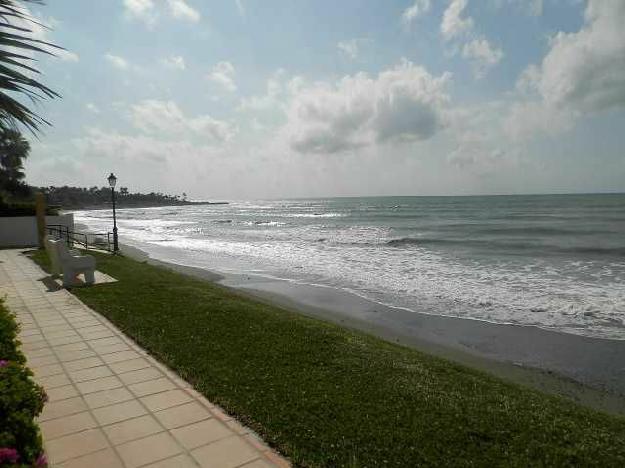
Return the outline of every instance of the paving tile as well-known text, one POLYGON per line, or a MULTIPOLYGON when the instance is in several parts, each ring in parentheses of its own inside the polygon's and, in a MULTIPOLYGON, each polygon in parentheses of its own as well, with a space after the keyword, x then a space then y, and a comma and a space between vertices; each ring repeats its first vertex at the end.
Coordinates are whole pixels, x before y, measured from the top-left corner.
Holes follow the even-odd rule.
POLYGON ((49 364, 51 365, 40 366, 42 367, 33 366, 32 370, 37 378, 46 377, 55 375, 63 373, 64 371, 63 367, 59 364, 49 364))
POLYGON ((105 338, 90 340, 86 340, 89 346, 94 349, 111 346, 121 344, 123 344, 123 342, 120 338, 116 337, 108 337, 110 338, 105 338))
POLYGON ((158 434, 117 446, 116 448, 126 466, 132 468, 169 458, 181 452, 182 449, 170 435, 165 433, 158 434))
POLYGON ((44 407, 39 419, 41 421, 45 421, 82 412, 87 410, 87 406, 80 396, 53 402, 48 402, 44 407))
POLYGON ((38 378, 35 380, 46 389, 46 390, 61 386, 69 385, 71 382, 69 378, 64 374, 59 374, 51 376, 38 378))
POLYGON ((67 362, 71 362, 76 360, 80 360, 86 358, 96 356, 96 354, 93 350, 87 349, 81 349, 83 350, 67 351, 63 351, 57 352, 57 356, 60 361, 64 363, 67 362))
POLYGON ((57 357, 52 354, 39 357, 28 357, 27 361, 27 365, 31 368, 36 367, 41 367, 46 365, 58 363, 57 357))
POLYGON ((93 367, 85 369, 77 370, 68 372, 70 378, 75 382, 83 382, 98 379, 105 377, 112 376, 113 374, 109 368, 105 366, 101 366, 97 367, 93 367))
POLYGON ((123 351, 116 352, 105 354, 101 354, 101 358, 108 364, 136 359, 142 357, 136 352, 128 349, 123 351))
POLYGON ((147 412, 143 406, 136 400, 132 400, 120 403, 96 409, 93 410, 93 413, 98 422, 102 425, 106 425, 115 423, 129 419, 146 414, 147 412))
POLYGON ((119 362, 112 363, 108 366, 116 373, 119 374, 143 369, 151 366, 146 360, 142 358, 138 358, 119 362))
POLYGON ((125 387, 105 390, 83 395, 83 397, 88 406, 93 409, 111 405, 136 398, 125 387))
POLYGON ((241 466, 241 468, 273 468, 274 466, 275 465, 269 463, 266 461, 262 459, 257 459, 259 460, 256 460, 241 466))
POLYGON ((215 419, 210 419, 179 428, 170 431, 174 436, 186 449, 190 450, 234 435, 235 434, 222 423, 215 419))
POLYGON ((40 333, 36 333, 29 336, 25 336, 20 338, 20 341, 24 344, 30 344, 39 342, 45 340, 44 336, 40 333))
POLYGON ((119 374, 119 378, 127 385, 131 385, 147 381, 152 381, 160 378, 164 378, 163 374, 157 369, 153 367, 146 368, 124 373, 119 374))
POLYGON ((151 395, 141 398, 142 401, 150 411, 158 411, 184 403, 191 400, 191 397, 182 390, 172 390, 151 395))
POLYGON ((197 468, 198 465, 196 463, 191 457, 183 454, 164 460, 157 462, 153 464, 146 465, 146 468, 197 468))
POLYGON ((61 346, 71 344, 83 343, 84 342, 82 338, 78 335, 74 336, 48 339, 49 344, 54 347, 59 346, 61 346))
POLYGON ((102 431, 98 429, 89 430, 66 436, 50 441, 46 442, 45 447, 52 465, 77 457, 98 451, 108 447, 108 443, 102 431))
POLYGON ((125 421, 104 427, 103 429, 106 434, 113 445, 117 445, 164 431, 162 427, 152 415, 145 415, 133 419, 129 419, 125 421))
POLYGON ((105 363, 97 356, 93 356, 82 359, 79 359, 68 362, 63 365, 67 371, 75 371, 94 367, 101 366, 105 363))
POLYGON ((114 337, 114 333, 107 329, 108 330, 95 332, 85 333, 81 333, 80 335, 86 340, 93 340, 101 338, 114 337))
POLYGON ((60 465, 64 468, 125 468, 121 460, 111 448, 96 452, 77 458, 72 459, 60 465))
POLYGON ((27 350, 22 347, 22 349, 29 359, 30 358, 35 358, 45 356, 53 355, 53 352, 51 348, 47 347, 43 347, 36 350, 27 350))
POLYGON ((66 435, 97 427, 97 423, 88 411, 47 421, 43 421, 39 424, 45 441, 48 441, 66 435))
POLYGON ((49 388, 45 390, 49 400, 51 402, 62 400, 73 397, 78 396, 78 392, 73 385, 64 385, 64 386, 52 388, 49 388))
POLYGON ((235 467, 258 458, 259 454, 250 446, 239 437, 233 436, 210 444, 199 448, 191 452, 196 461, 204 468, 226 468, 235 467))
POLYGON ((210 418, 211 416, 207 409, 196 402, 192 402, 167 409, 154 413, 154 415, 161 423, 165 428, 170 429, 187 425, 210 418))
POLYGON ((35 343, 24 343, 22 344, 22 348, 25 352, 29 353, 30 351, 34 351, 39 350, 44 348, 48 348, 48 344, 47 341, 39 341, 35 343))
POLYGON ((101 355, 125 351, 131 351, 130 347, 123 343, 119 343, 121 344, 117 344, 108 346, 104 346, 97 349, 98 353, 101 355))
MULTIPOLYGON (((130 385, 128 387, 133 393, 139 397, 162 392, 169 390, 175 389, 175 385, 168 379, 163 377, 156 379, 130 385)), ((123 375, 119 377, 123 379, 123 375)), ((143 372, 141 371, 135 371, 138 372, 143 372)))
POLYGON ((76 383, 76 386, 81 393, 86 394, 98 391, 107 390, 119 387, 123 385, 116 376, 112 376, 84 382, 76 383))
POLYGON ((86 349, 88 349, 88 345, 84 342, 80 342, 63 345, 55 346, 55 350, 57 353, 62 352, 67 352, 78 351, 86 349))

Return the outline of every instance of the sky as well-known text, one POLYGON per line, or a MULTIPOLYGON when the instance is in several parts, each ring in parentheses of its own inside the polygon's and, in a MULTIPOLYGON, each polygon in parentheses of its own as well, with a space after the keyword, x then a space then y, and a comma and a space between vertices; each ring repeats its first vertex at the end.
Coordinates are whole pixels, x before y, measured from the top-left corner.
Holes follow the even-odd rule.
POLYGON ((308 0, 105 0, 49 0, 45 6, 31 6, 31 13, 49 28, 37 30, 38 36, 67 48, 55 57, 39 57, 43 81, 62 95, 62 99, 44 102, 39 111, 54 125, 32 140, 32 151, 26 165, 27 181, 34 185, 103 186, 110 171, 118 176, 118 185, 134 191, 182 194, 204 200, 384 195, 451 195, 598 192, 625 192, 625 1, 621 0, 308 0))

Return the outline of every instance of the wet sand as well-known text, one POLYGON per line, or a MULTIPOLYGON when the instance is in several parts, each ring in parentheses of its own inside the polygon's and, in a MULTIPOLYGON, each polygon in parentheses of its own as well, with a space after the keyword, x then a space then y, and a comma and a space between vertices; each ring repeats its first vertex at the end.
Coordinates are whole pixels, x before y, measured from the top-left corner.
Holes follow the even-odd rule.
POLYGON ((232 288, 249 297, 347 327, 373 334, 387 340, 454 361, 545 392, 568 397, 582 404, 601 410, 625 415, 625 342, 584 337, 546 330, 531 326, 504 325, 466 319, 428 315, 380 305, 345 291, 327 287, 306 285, 252 275, 221 275, 202 268, 191 267, 157 260, 137 248, 123 245, 121 250, 128 256, 232 288))

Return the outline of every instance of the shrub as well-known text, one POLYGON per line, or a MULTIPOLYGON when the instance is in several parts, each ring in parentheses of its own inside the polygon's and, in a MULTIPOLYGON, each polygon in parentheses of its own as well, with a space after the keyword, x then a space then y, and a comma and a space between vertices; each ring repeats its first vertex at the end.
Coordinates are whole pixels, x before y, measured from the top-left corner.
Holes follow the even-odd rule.
MULTIPOLYGON (((36 211, 35 204, 32 202, 11 202, 7 203, 0 200, 0 217, 8 217, 31 216, 36 216, 36 211)), ((60 212, 57 207, 48 206, 46 209, 46 215, 56 215, 60 212)))
POLYGON ((0 466, 22 467, 33 466, 45 466, 46 461, 42 451, 42 438, 38 427, 34 420, 41 412, 47 398, 43 389, 32 380, 32 372, 25 365, 26 359, 19 349, 20 342, 16 339, 19 328, 14 317, 4 306, 0 299, 0 466))

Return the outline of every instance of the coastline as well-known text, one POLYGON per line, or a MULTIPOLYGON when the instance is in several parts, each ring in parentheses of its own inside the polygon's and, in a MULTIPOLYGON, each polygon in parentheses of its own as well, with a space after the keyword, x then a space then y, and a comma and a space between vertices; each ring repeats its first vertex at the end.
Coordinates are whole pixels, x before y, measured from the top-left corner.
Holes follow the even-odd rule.
POLYGON ((155 259, 146 252, 136 247, 121 245, 122 252, 131 258, 172 269, 178 272, 220 284, 253 299, 290 309, 303 314, 369 333, 378 337, 478 369, 522 385, 531 387, 547 393, 568 397, 583 405, 611 413, 625 415, 625 346, 625 342, 578 336, 534 327, 502 324, 417 313, 378 304, 342 290, 326 287, 306 285, 248 274, 219 274, 203 268, 193 267, 155 259))
MULTIPOLYGON (((148 208, 157 208, 176 207, 185 206, 208 205, 228 205, 229 202, 224 201, 222 202, 183 202, 168 204, 163 204, 157 205, 148 203, 146 204, 138 204, 122 206, 116 206, 117 210, 125 209, 148 208)), ((106 205, 99 205, 75 207, 61 208, 61 211, 65 213, 72 213, 76 211, 87 211, 108 210, 112 210, 112 204, 108 204, 106 205)))

